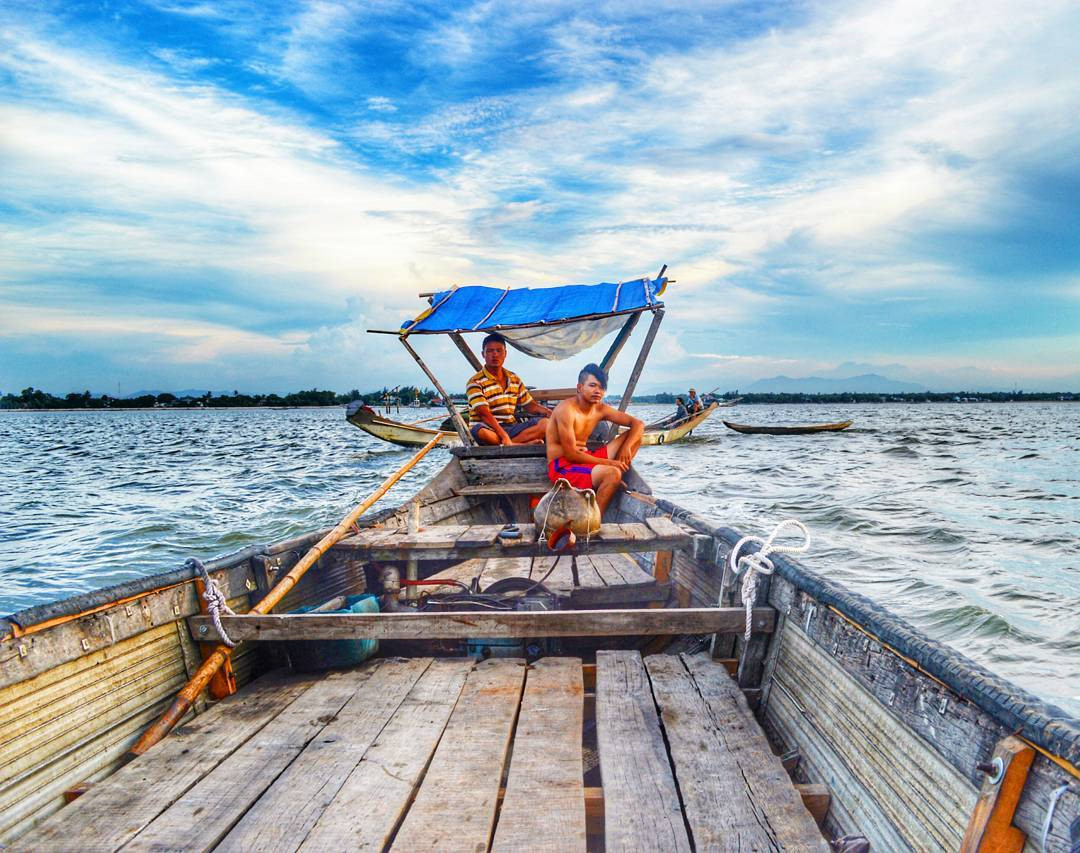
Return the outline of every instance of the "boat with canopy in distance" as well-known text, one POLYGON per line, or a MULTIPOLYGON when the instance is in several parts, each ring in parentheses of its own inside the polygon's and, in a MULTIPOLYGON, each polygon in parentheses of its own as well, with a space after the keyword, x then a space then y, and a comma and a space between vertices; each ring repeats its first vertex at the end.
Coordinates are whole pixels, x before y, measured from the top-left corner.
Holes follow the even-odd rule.
MULTIPOLYGON (((437 389, 450 415, 443 424, 434 427, 399 421, 381 415, 359 401, 349 405, 346 415, 348 422, 381 440, 407 447, 421 447, 438 435, 443 446, 472 446, 477 444, 468 430, 466 415, 460 412, 438 379, 407 340, 412 335, 447 335, 475 371, 484 367, 463 336, 498 332, 508 344, 528 356, 545 360, 565 360, 615 333, 614 338, 599 365, 608 375, 644 313, 652 313, 652 321, 617 407, 624 412, 630 402, 664 314, 663 293, 673 281, 664 277, 666 265, 655 279, 643 278, 622 282, 540 288, 497 288, 477 286, 454 287, 446 291, 420 295, 428 299, 430 307, 396 331, 368 330, 373 333, 396 335, 437 389)), ((668 445, 689 436, 719 408, 727 404, 713 403, 683 419, 669 417, 646 425, 642 446, 668 445)), ((551 389, 528 389, 537 402, 552 404, 575 395, 574 387, 551 389)))
POLYGON ((632 465, 595 531, 571 544, 547 534, 530 498, 549 486, 543 446, 452 447, 443 466, 399 504, 377 509, 376 504, 440 443, 436 435, 331 529, 318 529, 10 614, 0 622, 0 842, 6 851, 267 850, 764 850, 825 851, 839 838, 848 850, 1023 850, 1069 851, 1080 835, 1080 719, 1010 683, 828 575, 833 561, 782 535, 796 524, 786 520, 754 538, 654 492, 632 465))

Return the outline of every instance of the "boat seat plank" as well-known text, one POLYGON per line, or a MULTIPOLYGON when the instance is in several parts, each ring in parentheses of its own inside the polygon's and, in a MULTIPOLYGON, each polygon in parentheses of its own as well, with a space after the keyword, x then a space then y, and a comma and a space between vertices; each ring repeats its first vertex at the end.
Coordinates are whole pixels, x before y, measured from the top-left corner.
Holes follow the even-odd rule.
POLYGON ((829 850, 816 825, 752 715, 741 692, 724 667, 700 655, 679 657, 659 654, 644 659, 654 697, 659 707, 687 820, 696 849, 739 851, 746 850, 773 850, 824 851, 829 850))
POLYGON ((300 847, 301 851, 316 853, 327 850, 383 850, 395 832, 418 787, 473 666, 473 659, 435 659, 413 687, 326 808, 300 847))
POLYGON ((430 657, 404 660, 377 661, 367 669, 368 677, 338 714, 273 783, 221 842, 217 851, 272 851, 297 849, 411 690, 432 663, 430 657))
MULTIPOLYGON (((437 525, 412 533, 403 531, 387 538, 384 531, 361 530, 356 534, 343 538, 334 548, 351 550, 372 559, 415 559, 426 560, 497 556, 550 556, 545 542, 537 542, 534 524, 521 524, 519 539, 498 539, 502 525, 437 525), (465 548, 458 545, 458 541, 467 531, 470 539, 488 537, 492 544, 486 546, 465 548)), ((688 547, 692 537, 676 524, 667 529, 667 535, 657 535, 646 523, 636 523, 603 524, 598 532, 578 542, 577 552, 584 555, 672 550, 688 547)))
POLYGON ((543 495, 553 486, 549 480, 517 483, 504 483, 468 485, 455 488, 454 493, 460 496, 488 496, 511 495, 543 495))
POLYGON ((177 728, 156 747, 95 784, 82 795, 22 837, 10 849, 32 851, 72 850, 113 851, 124 845, 203 777, 318 681, 316 676, 301 677, 271 673, 177 728))
POLYGON ((490 659, 477 664, 469 675, 419 790, 392 844, 394 850, 474 851, 486 849, 492 832, 501 780, 525 677, 524 661, 511 659, 490 659))
POLYGON ((474 548, 490 546, 497 540, 498 532, 492 529, 492 525, 468 525, 455 541, 456 548, 474 548))
POLYGON ((585 851, 586 833, 582 747, 583 700, 584 694, 581 660, 576 658, 546 658, 538 661, 528 670, 514 741, 513 753, 492 849, 509 853, 536 848, 541 838, 545 851, 585 851))
POLYGON ((124 847, 125 851, 155 851, 172 848, 181 837, 186 849, 207 850, 216 845, 245 812, 343 708, 371 676, 373 665, 330 673, 313 685, 148 825, 124 847))
POLYGON ((647 674, 638 651, 598 651, 596 658, 596 718, 601 774, 604 792, 605 848, 609 851, 668 850, 691 851, 676 786, 647 674))
POLYGON ((687 531, 677 523, 665 516, 650 516, 644 521, 653 533, 662 538, 676 538, 681 535, 687 535, 687 531))

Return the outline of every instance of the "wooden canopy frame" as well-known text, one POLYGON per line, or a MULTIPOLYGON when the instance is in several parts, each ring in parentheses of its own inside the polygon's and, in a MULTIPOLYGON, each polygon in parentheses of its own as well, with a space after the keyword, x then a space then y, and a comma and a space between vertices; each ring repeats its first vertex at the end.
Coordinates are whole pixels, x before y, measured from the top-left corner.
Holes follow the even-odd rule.
MULTIPOLYGON (((632 334, 642 314, 651 310, 653 318, 619 403, 619 411, 625 411, 629 404, 663 318, 665 310, 661 304, 624 311, 578 317, 565 321, 522 325, 505 328, 527 328, 564 325, 568 323, 614 316, 626 315, 627 319, 615 337, 599 365, 608 374, 632 334)), ((451 397, 408 340, 411 332, 368 329, 369 333, 395 335, 438 391, 447 407, 452 423, 464 446, 475 446, 476 442, 451 397)), ((414 334, 447 334, 475 371, 482 370, 483 364, 469 347, 459 331, 439 332, 418 332, 414 334)), ((666 263, 660 271, 656 279, 662 279, 667 269, 666 263)), ((420 294, 422 298, 432 294, 420 294)))

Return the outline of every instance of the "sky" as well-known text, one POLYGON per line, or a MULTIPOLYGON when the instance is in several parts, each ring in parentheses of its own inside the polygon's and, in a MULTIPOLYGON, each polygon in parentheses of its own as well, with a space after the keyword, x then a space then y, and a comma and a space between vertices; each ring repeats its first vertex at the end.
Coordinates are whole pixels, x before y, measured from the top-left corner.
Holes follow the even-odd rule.
MULTIPOLYGON (((1080 390, 1080 6, 1074 2, 911 0, 907 2, 477 2, 154 0, 140 3, 0 0, 0 390, 121 392, 199 388, 279 393, 313 387, 347 390, 428 382, 394 339, 365 330, 395 328, 424 307, 417 294, 456 285, 543 286, 640 278, 670 264, 665 319, 639 389, 736 388, 775 375, 836 377, 872 372, 937 389, 1080 390)), ((566 385, 601 345, 572 362, 542 363, 512 354, 507 364, 534 385, 566 385)), ((451 344, 427 338, 417 348, 451 387, 463 383, 470 370, 451 344)), ((633 364, 626 353, 611 378, 617 386, 633 364)))

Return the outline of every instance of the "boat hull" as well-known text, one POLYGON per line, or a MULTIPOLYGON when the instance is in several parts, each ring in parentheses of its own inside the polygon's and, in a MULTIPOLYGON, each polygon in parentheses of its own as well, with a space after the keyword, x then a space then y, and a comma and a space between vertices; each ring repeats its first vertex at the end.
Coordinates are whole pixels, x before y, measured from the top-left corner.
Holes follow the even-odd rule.
MULTIPOLYGON (((402 447, 422 447, 437 435, 441 436, 440 445, 448 447, 461 447, 461 441, 456 432, 399 422, 380 416, 368 406, 350 406, 346 416, 349 423, 377 438, 402 447)), ((680 423, 667 425, 665 421, 647 425, 642 440, 642 446, 655 446, 673 443, 686 438, 710 416, 720 406, 714 403, 680 423)))
POLYGON ((740 424, 727 421, 723 421, 724 425, 730 429, 743 434, 790 435, 796 435, 842 431, 852 426, 853 421, 847 421, 835 423, 825 424, 790 426, 761 426, 740 424))

